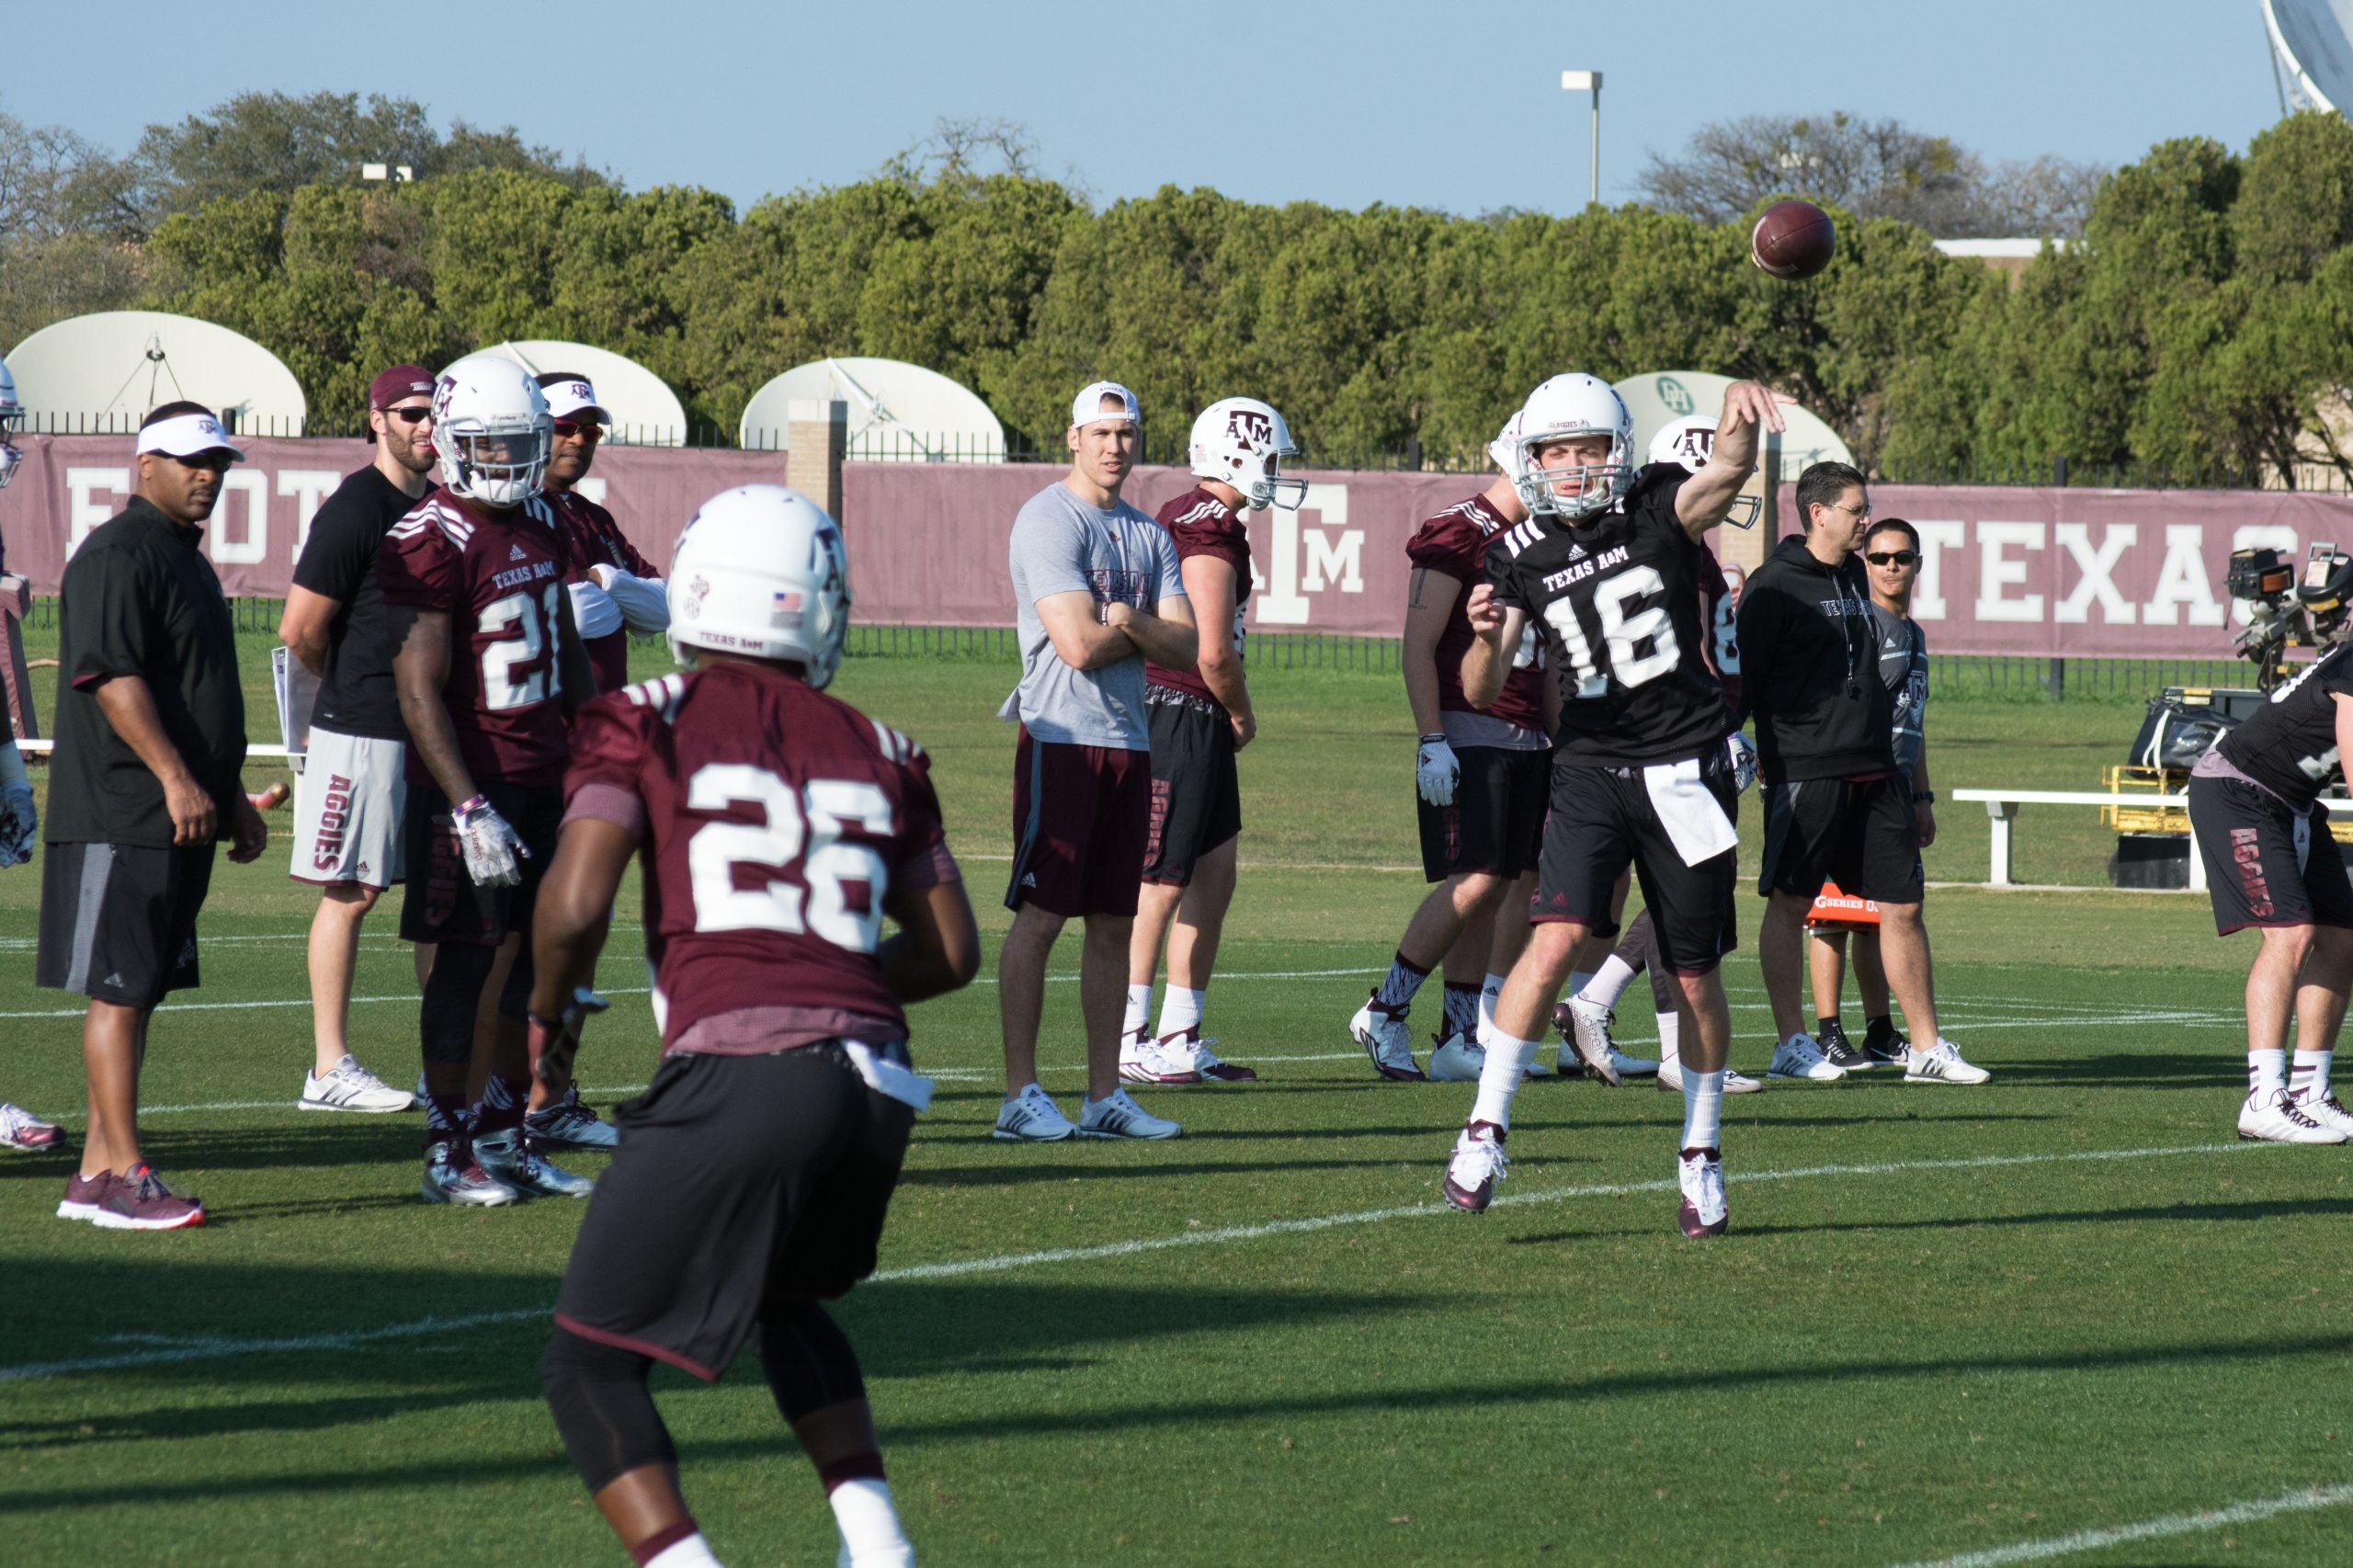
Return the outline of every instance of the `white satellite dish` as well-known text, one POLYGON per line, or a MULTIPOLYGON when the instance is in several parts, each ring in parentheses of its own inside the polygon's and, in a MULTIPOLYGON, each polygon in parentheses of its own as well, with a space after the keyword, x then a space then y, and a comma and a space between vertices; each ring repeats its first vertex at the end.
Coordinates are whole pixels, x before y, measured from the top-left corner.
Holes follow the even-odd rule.
POLYGON ((866 460, 1003 462, 1006 454, 1003 426, 979 395, 941 374, 910 363, 874 358, 825 358, 795 367, 765 383, 745 407, 738 436, 745 449, 779 450, 787 448, 790 403, 839 401, 848 404, 847 456, 866 460))
MULTIPOLYGON (((1675 370, 1640 374, 1615 383, 1633 416, 1636 460, 1640 463, 1654 433, 1673 420, 1692 414, 1720 414, 1723 392, 1733 378, 1709 372, 1675 370)), ((1780 438, 1780 472, 1785 481, 1793 481, 1810 464, 1826 460, 1853 464, 1852 451, 1820 416, 1792 403, 1782 408, 1786 428, 1780 438)))
POLYGON ((2353 0, 2261 0, 2262 11, 2273 51, 2276 81, 2279 85, 2283 107, 2340 112, 2353 101, 2353 0))
POLYGON ((292 371, 265 347, 224 326, 186 316, 153 312, 104 312, 71 318, 40 329, 6 355, 32 429, 51 433, 131 433, 149 411, 166 403, 191 399, 212 409, 240 435, 301 436, 307 413, 306 399, 292 371))
POLYGON ((621 354, 583 344, 556 340, 527 340, 500 343, 482 351, 509 357, 535 375, 549 372, 570 372, 585 376, 593 385, 600 405, 612 416, 611 439, 619 444, 673 447, 686 446, 688 430, 687 415, 679 399, 658 375, 621 354))

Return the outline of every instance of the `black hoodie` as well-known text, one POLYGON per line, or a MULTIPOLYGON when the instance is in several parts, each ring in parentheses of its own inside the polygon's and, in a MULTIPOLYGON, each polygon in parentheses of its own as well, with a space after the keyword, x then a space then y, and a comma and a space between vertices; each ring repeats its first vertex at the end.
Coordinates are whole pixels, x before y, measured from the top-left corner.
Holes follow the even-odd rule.
POLYGON ((1742 722, 1753 715, 1761 771, 1768 782, 1865 776, 1893 771, 1892 703, 1877 671, 1878 640, 1869 610, 1869 586, 1860 561, 1850 554, 1837 570, 1824 565, 1809 551, 1802 536, 1784 538, 1765 562, 1745 581, 1737 612, 1737 640, 1742 660, 1742 722))

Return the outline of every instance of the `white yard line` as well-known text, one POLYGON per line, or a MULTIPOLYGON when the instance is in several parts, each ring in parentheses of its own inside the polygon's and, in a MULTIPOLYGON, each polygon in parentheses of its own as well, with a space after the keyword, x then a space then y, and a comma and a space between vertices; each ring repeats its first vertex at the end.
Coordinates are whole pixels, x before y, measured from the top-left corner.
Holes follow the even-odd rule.
POLYGON ((2208 1511, 2167 1516, 2130 1524, 2092 1528, 2062 1537, 1906 1563, 1903 1568, 1999 1568, 2003 1565, 2044 1561, 2136 1541, 2195 1533, 2257 1522, 2282 1515, 2326 1509, 2353 1504, 2353 1484, 2299 1489, 2267 1500, 2246 1502, 2208 1511))
MULTIPOLYGON (((870 1278, 874 1283, 967 1277, 1063 1263, 1104 1260, 1174 1249, 1225 1244, 1389 1221, 1450 1214, 1443 1203, 1418 1203, 1238 1226, 1220 1227, 1087 1246, 1029 1251, 908 1266, 880 1271, 870 1278)), ((379 1328, 314 1335, 247 1340, 211 1338, 140 1351, 0 1367, 0 1383, 32 1381, 73 1373, 195 1361, 280 1351, 333 1348, 361 1342, 392 1339, 543 1316, 546 1309, 517 1310, 452 1318, 428 1318, 379 1328)), ((1764 1183, 1962 1171, 2262 1151, 2284 1145, 2223 1143, 1813 1166, 1737 1173, 1733 1191, 1764 1183)), ((1675 1180, 1583 1184, 1500 1196, 1495 1204, 1517 1207, 1589 1198, 1673 1191, 1675 1180)))

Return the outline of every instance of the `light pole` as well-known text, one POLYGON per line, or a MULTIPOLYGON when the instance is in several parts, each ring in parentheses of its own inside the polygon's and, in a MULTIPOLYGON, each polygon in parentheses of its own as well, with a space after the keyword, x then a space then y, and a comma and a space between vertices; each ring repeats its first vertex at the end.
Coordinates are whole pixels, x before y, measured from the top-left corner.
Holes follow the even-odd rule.
POLYGON ((1597 71, 1563 70, 1560 85, 1565 91, 1589 91, 1591 97, 1592 129, 1590 204, 1598 204, 1598 153, 1599 97, 1603 83, 1603 74, 1597 71))

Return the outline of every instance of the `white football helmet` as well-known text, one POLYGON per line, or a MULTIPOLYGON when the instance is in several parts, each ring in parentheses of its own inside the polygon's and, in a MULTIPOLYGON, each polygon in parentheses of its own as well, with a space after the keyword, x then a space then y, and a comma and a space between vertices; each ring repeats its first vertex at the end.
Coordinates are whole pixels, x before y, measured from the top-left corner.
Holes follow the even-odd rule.
POLYGON ((1489 450, 1531 514, 1581 518, 1606 510, 1624 494, 1633 481, 1631 415, 1611 385, 1586 373, 1567 373, 1552 378, 1534 390, 1489 450), (1607 436, 1611 445, 1603 461, 1547 470, 1534 466, 1534 449, 1552 441, 1590 436, 1607 436), (1577 483, 1578 493, 1563 496, 1556 486, 1577 483))
POLYGON ((1271 506, 1295 511, 1302 505, 1308 485, 1303 479, 1285 479, 1279 474, 1281 459, 1299 455, 1282 415, 1268 403, 1247 397, 1230 397, 1212 403, 1195 418, 1190 434, 1190 472, 1196 478, 1218 481, 1242 493, 1246 508, 1262 510, 1271 506))
POLYGON ((0 488, 5 488, 11 480, 21 457, 19 450, 8 439, 23 424, 25 412, 17 397, 14 380, 4 360, 0 360, 0 488))
POLYGON ((480 353, 461 358, 440 373, 433 397, 434 443, 440 483, 453 494, 500 507, 517 506, 540 490, 552 441, 551 419, 544 394, 530 372, 501 355, 480 353))
MULTIPOLYGON (((1662 427, 1653 437, 1646 459, 1652 464, 1675 463, 1694 473, 1710 460, 1718 423, 1717 415, 1696 414, 1679 418, 1662 427)), ((1761 513, 1761 496, 1752 493, 1736 496, 1725 522, 1744 529, 1754 526, 1761 513)))
POLYGON ((749 484, 724 491, 703 504, 680 537, 666 586, 670 622, 665 635, 676 659, 688 664, 690 647, 801 664, 812 687, 826 687, 839 665, 850 605, 844 540, 837 522, 809 498, 782 485, 749 484))

